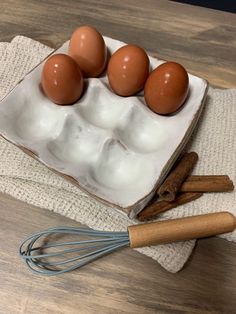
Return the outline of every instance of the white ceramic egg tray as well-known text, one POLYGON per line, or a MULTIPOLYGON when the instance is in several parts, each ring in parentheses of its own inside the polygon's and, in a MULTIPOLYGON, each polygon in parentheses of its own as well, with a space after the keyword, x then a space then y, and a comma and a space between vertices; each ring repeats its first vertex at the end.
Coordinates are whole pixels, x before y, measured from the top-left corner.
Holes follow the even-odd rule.
MULTIPOLYGON (((22 80, 0 103, 0 134, 9 141, 15 144, 20 148, 88 193, 109 205, 123 210, 133 217, 144 207, 153 196, 156 190, 165 177, 186 143, 196 125, 204 104, 207 88, 207 81, 189 74, 190 88, 188 99, 185 104, 178 113, 170 116, 161 116, 152 112, 146 105, 142 94, 132 97, 121 97, 116 95, 110 90, 106 75, 86 80, 86 91, 81 99, 71 106, 59 106, 51 102, 43 93, 40 86, 40 80, 43 63, 41 63, 22 80)), ((110 38, 104 37, 107 46, 111 54, 125 43, 110 38)), ((164 62, 150 57, 150 64, 152 69, 164 62)), ((53 53, 68 53, 68 41, 63 46, 53 53)))

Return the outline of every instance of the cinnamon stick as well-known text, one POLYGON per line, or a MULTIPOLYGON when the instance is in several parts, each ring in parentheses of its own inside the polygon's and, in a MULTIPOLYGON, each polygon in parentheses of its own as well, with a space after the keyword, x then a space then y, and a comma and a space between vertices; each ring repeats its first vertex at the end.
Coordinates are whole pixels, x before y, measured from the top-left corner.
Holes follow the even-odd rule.
POLYGON ((234 186, 233 183, 227 175, 192 175, 194 176, 189 176, 186 180, 181 186, 180 188, 180 192, 223 192, 230 191, 234 190, 234 186))
POLYGON ((191 153, 185 153, 177 165, 171 172, 159 189, 158 192, 160 199, 167 201, 173 201, 182 184, 185 180, 192 170, 198 159, 198 155, 194 152, 189 152, 191 153))
POLYGON ((178 206, 192 201, 197 199, 203 195, 203 193, 195 192, 190 192, 186 193, 182 193, 178 195, 174 201, 170 202, 164 201, 160 201, 152 204, 143 209, 138 215, 137 218, 141 221, 154 218, 159 214, 162 212, 169 210, 178 206))

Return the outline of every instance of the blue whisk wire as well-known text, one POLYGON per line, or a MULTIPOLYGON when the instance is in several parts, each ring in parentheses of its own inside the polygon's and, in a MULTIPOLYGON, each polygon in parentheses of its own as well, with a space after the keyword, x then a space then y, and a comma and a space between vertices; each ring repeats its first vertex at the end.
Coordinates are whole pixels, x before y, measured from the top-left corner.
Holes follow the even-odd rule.
POLYGON ((55 227, 35 233, 29 236, 22 241, 19 247, 19 253, 31 271, 42 275, 46 275, 50 276, 65 273, 74 270, 91 262, 104 255, 108 254, 125 246, 129 246, 130 242, 128 232, 119 232, 99 231, 85 228, 65 227, 55 227), (38 241, 43 239, 46 240, 49 236, 56 235, 72 235, 85 236, 86 240, 74 241, 58 242, 40 245, 37 245, 38 241), (46 253, 42 252, 46 249, 55 248, 62 248, 65 247, 67 248, 55 252, 46 253), (62 260, 49 261, 48 258, 57 258, 59 257, 66 257, 62 260), (77 253, 79 255, 69 258, 65 256, 72 253, 77 253), (70 246, 74 246, 74 248, 68 248, 70 246), (91 237, 91 239, 87 239, 87 237, 91 237), (52 267, 60 267, 61 268, 54 268, 52 267), (67 265, 72 263, 72 265, 67 265))

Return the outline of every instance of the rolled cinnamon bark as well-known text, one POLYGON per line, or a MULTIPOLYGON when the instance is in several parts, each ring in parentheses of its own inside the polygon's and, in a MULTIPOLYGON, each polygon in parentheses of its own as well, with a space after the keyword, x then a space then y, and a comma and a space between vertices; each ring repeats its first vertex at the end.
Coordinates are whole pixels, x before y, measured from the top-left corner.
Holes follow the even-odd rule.
POLYGON ((180 188, 180 192, 225 192, 234 190, 234 185, 233 183, 227 175, 192 175, 194 176, 189 176, 186 180, 181 186, 180 188))
POLYGON ((190 192, 188 193, 182 193, 178 195, 174 201, 170 202, 164 201, 160 201, 152 204, 143 209, 138 215, 137 218, 141 221, 154 218, 158 216, 161 212, 163 212, 192 201, 197 199, 203 195, 203 193, 194 192, 190 192))
POLYGON ((171 172, 159 189, 158 194, 161 200, 169 201, 173 201, 182 184, 189 175, 192 170, 198 159, 198 156, 196 152, 191 152, 189 153, 185 153, 177 165, 171 172))

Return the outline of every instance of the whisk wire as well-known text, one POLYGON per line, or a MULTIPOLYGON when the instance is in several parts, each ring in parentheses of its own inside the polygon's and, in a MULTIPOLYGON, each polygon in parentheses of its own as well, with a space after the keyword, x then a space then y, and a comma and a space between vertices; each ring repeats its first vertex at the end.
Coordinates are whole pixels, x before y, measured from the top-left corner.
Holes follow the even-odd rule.
POLYGON ((80 267, 100 257, 125 246, 129 246, 129 237, 127 232, 108 232, 92 230, 84 228, 58 227, 56 228, 51 228, 31 235, 23 240, 19 248, 19 255, 23 258, 30 269, 34 272, 46 275, 54 275, 64 273, 80 267), (68 234, 78 235, 88 237, 97 237, 95 238, 87 239, 79 241, 71 241, 47 244, 40 246, 35 246, 37 241, 52 235, 54 234, 59 234, 63 235, 68 234), (48 253, 42 251, 51 248, 69 247, 67 246, 78 246, 75 248, 61 250, 48 253), (80 253, 84 253, 74 257, 66 258, 66 254, 80 253), (61 258, 65 257, 65 259, 51 261, 50 258, 61 258), (52 268, 58 266, 66 266, 63 268, 52 268), (67 265, 72 263, 76 262, 75 264, 68 266, 67 265))
MULTIPOLYGON (((101 243, 99 243, 95 245, 89 245, 85 247, 81 247, 73 249, 68 249, 61 251, 49 253, 40 254, 40 255, 31 255, 31 251, 32 252, 39 250, 41 251, 42 250, 46 248, 56 247, 59 246, 55 244, 53 245, 47 245, 39 247, 31 248, 31 244, 29 248, 27 246, 27 250, 26 250, 22 252, 24 254, 25 252, 25 255, 21 256, 25 259, 31 259, 32 257, 33 256, 34 259, 49 257, 53 257, 65 255, 67 253, 71 253, 83 251, 95 248, 97 248, 99 245, 104 247, 106 241, 97 241, 101 243), (30 253, 30 255, 26 254, 29 253, 30 253)), ((85 241, 78 242, 66 242, 65 245, 78 245, 85 244, 89 243, 89 244, 94 242, 96 241, 89 242, 89 240, 85 241)), ((122 240, 115 240, 111 240, 109 239, 113 244, 122 242, 122 240)), ((60 246, 63 246, 63 243, 60 243, 60 246)), ((125 240, 123 240, 123 241, 127 241, 125 240)))
MULTIPOLYGON (((74 265, 68 267, 60 270, 56 269, 50 269, 45 266, 40 264, 41 263, 37 260, 38 259, 34 260, 33 255, 31 259, 26 259, 25 261, 30 269, 35 273, 39 273, 43 275, 56 275, 68 272, 74 270, 83 266, 95 260, 101 256, 105 255, 114 251, 120 248, 129 245, 127 244, 123 243, 109 248, 105 248, 101 251, 97 252, 98 253, 94 252, 92 257, 84 259, 74 265)), ((48 263, 48 266, 51 266, 51 263, 48 263)))
MULTIPOLYGON (((37 265, 48 266, 56 266, 68 264, 74 261, 81 259, 81 260, 88 257, 96 254, 102 252, 108 248, 106 247, 102 247, 101 249, 97 250, 96 249, 96 253, 93 251, 76 257, 69 259, 56 262, 45 262, 38 260, 38 256, 28 256, 27 259, 32 260, 32 259, 37 260, 37 265)), ((110 247, 110 249, 116 248, 118 244, 119 246, 119 248, 121 244, 122 246, 122 242, 116 244, 110 247)), ((47 257, 51 257, 50 254, 45 254, 47 255, 43 255, 43 259, 44 258, 47 257)), ((41 258, 42 256, 42 255, 40 256, 41 258)), ((74 251, 76 251, 75 249, 74 251)))

